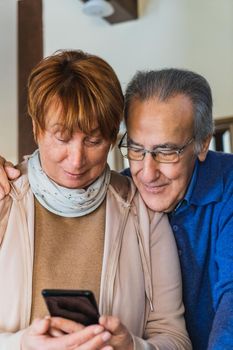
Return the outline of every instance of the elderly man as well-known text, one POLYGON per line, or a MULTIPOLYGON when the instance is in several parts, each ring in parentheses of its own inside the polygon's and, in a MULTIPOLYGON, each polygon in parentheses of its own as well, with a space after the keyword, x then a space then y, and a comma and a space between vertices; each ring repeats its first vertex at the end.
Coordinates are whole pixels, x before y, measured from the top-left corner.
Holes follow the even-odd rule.
POLYGON ((120 144, 121 153, 129 159, 132 177, 145 202, 151 209, 168 213, 178 248, 183 276, 183 289, 187 328, 195 350, 233 350, 233 155, 207 151, 213 132, 212 103, 211 90, 206 80, 199 75, 189 71, 174 69, 166 69, 160 71, 140 72, 134 77, 128 86, 125 97, 125 117, 127 132, 120 144))
MULTIPOLYGON (((131 175, 145 202, 152 210, 167 212, 178 247, 183 277, 183 292, 186 311, 186 324, 195 350, 233 350, 233 207, 233 155, 214 152, 207 150, 213 133, 212 100, 210 87, 205 79, 199 75, 189 71, 174 69, 166 69, 160 71, 138 72, 128 85, 125 98, 125 118, 127 130, 119 146, 123 156, 129 159, 131 172, 125 169, 125 175, 131 175)), ((1 176, 2 196, 8 191, 8 182, 1 176)), ((17 176, 17 170, 5 166, 9 177, 17 176)))

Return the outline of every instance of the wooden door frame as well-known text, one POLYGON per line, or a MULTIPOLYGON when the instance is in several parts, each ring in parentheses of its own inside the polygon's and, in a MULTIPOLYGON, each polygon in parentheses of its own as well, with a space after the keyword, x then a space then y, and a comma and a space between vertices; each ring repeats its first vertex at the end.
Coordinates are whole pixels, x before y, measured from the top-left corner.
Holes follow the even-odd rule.
POLYGON ((22 156, 33 152, 36 147, 33 136, 31 119, 29 117, 27 113, 27 82, 31 69, 43 58, 43 30, 42 7, 42 0, 19 0, 18 3, 18 77, 18 161, 22 161, 22 156))

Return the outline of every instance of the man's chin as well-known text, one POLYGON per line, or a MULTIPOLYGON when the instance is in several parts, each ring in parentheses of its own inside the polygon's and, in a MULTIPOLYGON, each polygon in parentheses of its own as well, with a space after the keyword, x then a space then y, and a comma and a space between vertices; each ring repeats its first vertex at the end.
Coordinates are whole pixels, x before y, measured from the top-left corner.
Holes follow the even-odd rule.
POLYGON ((146 194, 142 194, 142 197, 144 201, 148 208, 154 211, 159 212, 168 212, 170 211, 169 204, 164 199, 164 195, 160 195, 152 194, 150 195, 146 194))

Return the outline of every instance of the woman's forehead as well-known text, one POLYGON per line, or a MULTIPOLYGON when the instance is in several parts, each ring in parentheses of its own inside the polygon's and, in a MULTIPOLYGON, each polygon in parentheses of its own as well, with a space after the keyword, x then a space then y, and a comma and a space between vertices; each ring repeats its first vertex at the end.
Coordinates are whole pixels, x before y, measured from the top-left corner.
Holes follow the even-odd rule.
POLYGON ((97 120, 98 119, 93 116, 93 117, 90 124, 90 120, 88 120, 86 116, 79 117, 75 112, 71 111, 67 111, 67 114, 64 110, 61 104, 56 102, 57 103, 52 103, 47 109, 47 111, 45 115, 45 125, 46 129, 54 128, 59 129, 65 130, 66 129, 72 132, 79 129, 80 130, 82 129, 82 125, 88 126, 88 133, 92 134, 100 132, 99 131, 99 126, 97 120))

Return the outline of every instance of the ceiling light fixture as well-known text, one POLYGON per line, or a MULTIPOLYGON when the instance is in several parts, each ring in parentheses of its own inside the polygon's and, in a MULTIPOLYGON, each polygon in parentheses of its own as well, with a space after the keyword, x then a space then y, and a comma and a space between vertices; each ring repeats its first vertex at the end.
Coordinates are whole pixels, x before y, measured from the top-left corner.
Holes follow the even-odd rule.
POLYGON ((83 4, 83 10, 84 14, 91 16, 102 17, 107 17, 113 14, 114 13, 114 9, 110 2, 105 0, 89 0, 83 4))

